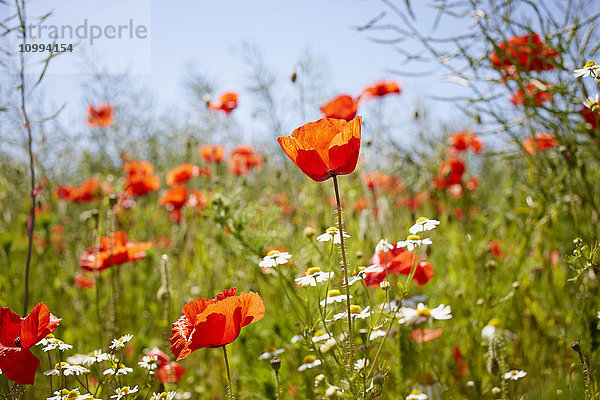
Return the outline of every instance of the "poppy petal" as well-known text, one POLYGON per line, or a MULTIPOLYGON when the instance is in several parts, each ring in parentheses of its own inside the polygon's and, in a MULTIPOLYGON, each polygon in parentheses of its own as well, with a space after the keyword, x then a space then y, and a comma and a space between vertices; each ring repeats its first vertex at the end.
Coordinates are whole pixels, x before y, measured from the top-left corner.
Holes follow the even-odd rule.
POLYGON ((59 324, 61 320, 50 313, 49 308, 43 303, 39 303, 23 321, 21 325, 21 332, 20 336, 22 348, 26 349, 34 345, 49 334, 54 331, 59 324))
POLYGON ((23 385, 33 385, 35 381, 35 374, 40 364, 40 362, 29 349, 17 348, 0 347, 0 369, 5 376, 10 380, 23 385))
POLYGON ((263 301, 260 296, 256 293, 252 292, 243 292, 240 296, 240 301, 242 305, 242 327, 250 324, 259 320, 263 318, 265 314, 265 307, 263 301))
POLYGON ((6 307, 2 307, 4 308, 0 308, 0 345, 7 347, 15 347, 15 340, 19 337, 20 333, 20 328, 22 320, 20 316, 6 307))

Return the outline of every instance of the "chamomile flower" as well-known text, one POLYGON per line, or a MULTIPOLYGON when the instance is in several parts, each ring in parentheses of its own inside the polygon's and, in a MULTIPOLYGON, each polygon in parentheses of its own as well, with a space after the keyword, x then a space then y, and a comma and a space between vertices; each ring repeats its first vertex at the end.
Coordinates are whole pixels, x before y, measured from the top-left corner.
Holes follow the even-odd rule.
POLYGON ((138 362, 138 365, 142 368, 144 368, 148 370, 150 374, 154 374, 154 370, 158 368, 158 356, 156 355, 146 355, 142 357, 142 360, 138 362))
POLYGON ((138 392, 138 386, 133 387, 135 388, 131 388, 128 386, 123 386, 125 387, 117 388, 115 391, 115 395, 110 396, 110 398, 113 398, 117 400, 128 397, 128 396, 138 392))
POLYGON ((109 360, 110 356, 108 353, 103 353, 102 350, 95 350, 89 354, 87 358, 83 363, 89 366, 95 363, 100 363, 100 362, 109 360))
POLYGON ((71 364, 78 365, 80 365, 84 363, 88 358, 88 356, 83 354, 76 354, 72 356, 66 358, 66 361, 71 364))
POLYGON ((367 366, 369 365, 369 360, 364 358, 360 359, 358 359, 354 364, 354 369, 359 371, 363 369, 367 366))
POLYGON ((126 343, 130 341, 133 337, 133 335, 129 334, 123 336, 118 339, 113 339, 111 344, 110 349, 117 350, 124 348, 126 343))
POLYGON ((286 264, 292 256, 289 252, 282 252, 275 250, 271 250, 259 263, 260 268, 270 268, 275 267, 278 265, 286 264))
POLYGON ((41 349, 45 352, 47 352, 52 350, 57 349, 60 351, 64 351, 72 349, 74 347, 71 345, 67 344, 61 340, 57 338, 53 337, 49 338, 50 337, 46 337, 39 342, 38 345, 42 345, 45 346, 41 349))
POLYGON ((325 282, 334 276, 333 272, 326 273, 321 271, 320 267, 312 267, 305 271, 304 276, 295 279, 296 285, 303 287, 312 286, 316 286, 317 283, 321 283, 325 282))
POLYGON ((429 397, 425 394, 416 389, 415 389, 410 392, 410 393, 406 398, 406 400, 427 400, 428 398, 429 397))
POLYGON ((75 389, 71 390, 67 389, 62 389, 54 392, 54 396, 46 398, 46 400, 97 400, 90 394, 86 394, 82 395, 79 393, 79 389, 75 389))
POLYGON ((599 65, 593 61, 589 60, 591 61, 587 61, 583 68, 574 70, 574 76, 575 78, 582 77, 586 77, 591 75, 594 77, 598 76, 598 75, 600 71, 600 65, 599 65))
POLYGON ((301 372, 318 366, 322 364, 321 360, 317 359, 316 358, 316 357, 312 355, 309 355, 303 358, 303 364, 298 367, 298 371, 301 372))
MULTIPOLYGON (((320 303, 321 307, 331 304, 344 302, 348 299, 347 295, 342 295, 339 290, 335 289, 331 289, 333 290, 329 290, 326 299, 322 300, 320 303)), ((352 298, 352 295, 350 295, 349 298, 352 298)))
POLYGON ((172 392, 153 393, 152 398, 151 396, 150 400, 174 400, 177 394, 175 391, 170 391, 172 392))
POLYGON ((492 318, 482 330, 481 335, 484 340, 489 342, 492 341, 493 337, 499 334, 500 330, 498 328, 499 323, 500 325, 500 320, 496 318, 492 318))
POLYGON ((330 339, 331 337, 328 333, 318 330, 318 332, 317 330, 312 338, 312 342, 314 343, 317 343, 324 340, 330 339))
POLYGON ((381 251, 388 252, 394 248, 394 246, 393 245, 389 243, 387 239, 381 239, 378 243, 376 247, 375 252, 378 253, 381 251))
MULTIPOLYGON (((335 244, 339 244, 341 243, 341 239, 339 231, 339 229, 335 227, 329 227, 324 234, 321 235, 317 237, 317 240, 321 242, 331 241, 333 238, 333 243, 335 244)), ((348 238, 351 236, 343 232, 343 236, 344 238, 348 238)))
POLYGON ((429 219, 424 217, 420 217, 413 226, 409 227, 409 233, 413 235, 417 235, 421 232, 429 231, 435 229, 440 223, 440 221, 436 220, 429 219))
POLYGON ((261 354, 258 358, 260 360, 265 360, 270 359, 284 352, 286 350, 282 349, 277 349, 273 347, 268 349, 267 350, 267 351, 261 354))
POLYGON ((405 241, 400 241, 397 243, 397 247, 400 248, 405 248, 409 251, 412 251, 414 248, 419 247, 425 244, 429 245, 433 244, 432 243, 431 239, 427 238, 421 239, 418 235, 412 234, 410 235, 409 235, 405 241))
POLYGON ((328 352, 337 345, 335 338, 329 338, 324 343, 320 345, 319 350, 322 354, 324 354, 328 352))
POLYGON ((600 111, 599 99, 599 95, 600 94, 596 93, 595 97, 589 96, 583 101, 583 105, 590 110, 595 112, 600 111))
POLYGON ((503 376, 505 380, 512 380, 516 381, 526 376, 527 372, 520 370, 512 370, 508 372, 506 372, 503 376))
POLYGON ((90 370, 82 366, 78 365, 71 364, 67 362, 60 362, 56 363, 54 369, 49 370, 42 373, 47 376, 52 375, 60 375, 61 373, 65 376, 75 375, 79 376, 80 375, 89 374, 90 370))
MULTIPOLYGON (((370 310, 370 306, 368 306, 363 310, 361 310, 361 307, 357 305, 351 305, 350 308, 351 317, 355 319, 364 319, 372 315, 372 311, 370 310)), ((333 321, 337 321, 344 318, 347 318, 347 312, 341 312, 333 316, 333 319, 327 322, 333 321)))
POLYGON ((451 311, 451 307, 442 304, 435 308, 431 309, 427 307, 422 303, 419 303, 416 309, 406 307, 402 307, 399 313, 403 316, 399 319, 399 323, 408 325, 417 324, 435 319, 438 320, 446 320, 452 318, 451 311))
POLYGON ((386 330, 382 329, 376 329, 378 330, 373 330, 369 336, 369 340, 372 341, 375 339, 380 338, 386 336, 387 332, 386 330))
POLYGON ((354 269, 352 276, 349 277, 348 281, 348 285, 351 286, 357 282, 361 281, 366 278, 367 274, 374 272, 379 272, 380 269, 383 269, 383 267, 376 265, 371 265, 371 266, 364 268, 366 267, 358 267, 354 269))
POLYGON ((129 373, 133 372, 133 368, 127 367, 123 364, 119 363, 113 367, 108 369, 103 372, 104 375, 118 375, 116 376, 122 375, 126 375, 129 373))
POLYGON ((294 344, 295 343, 302 341, 304 338, 305 337, 301 334, 296 334, 298 335, 294 335, 290 340, 290 342, 294 344))

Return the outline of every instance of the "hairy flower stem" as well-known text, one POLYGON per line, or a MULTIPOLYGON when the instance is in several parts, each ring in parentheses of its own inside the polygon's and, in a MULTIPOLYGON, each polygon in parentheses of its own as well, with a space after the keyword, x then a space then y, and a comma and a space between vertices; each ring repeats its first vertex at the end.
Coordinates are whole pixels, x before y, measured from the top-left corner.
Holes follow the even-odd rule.
POLYGON ((340 238, 340 245, 342 256, 344 275, 344 280, 346 291, 347 318, 348 324, 348 352, 349 368, 353 369, 353 350, 352 327, 352 320, 350 308, 350 294, 348 272, 344 240, 341 204, 337 180, 337 176, 333 174, 333 181, 336 198, 337 210, 338 226, 340 238))
POLYGON ((227 354, 226 345, 222 346, 223 351, 224 361, 227 373, 228 382, 227 391, 227 398, 232 399, 234 399, 232 387, 232 383, 230 370, 228 358, 227 354))
POLYGON ((276 399, 279 400, 281 399, 280 386, 279 372, 277 371, 275 371, 276 383, 276 399))

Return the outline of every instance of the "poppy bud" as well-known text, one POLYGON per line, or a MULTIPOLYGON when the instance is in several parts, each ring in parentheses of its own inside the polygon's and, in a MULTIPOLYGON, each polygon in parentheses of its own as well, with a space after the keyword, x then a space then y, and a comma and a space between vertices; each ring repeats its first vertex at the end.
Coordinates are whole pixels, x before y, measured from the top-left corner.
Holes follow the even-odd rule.
POLYGON ((312 227, 308 226, 304 228, 303 235, 308 238, 311 238, 315 236, 316 232, 316 230, 312 227))
POLYGON ((272 369, 276 372, 280 369, 281 361, 279 358, 275 357, 270 361, 270 362, 272 369))
POLYGON ((500 367, 498 359, 493 355, 491 354, 487 361, 486 366, 487 371, 490 375, 494 376, 498 375, 500 371, 500 367))
POLYGON ((491 271, 495 270, 497 268, 497 264, 495 260, 488 260, 485 265, 485 268, 491 271))
POLYGON ((571 347, 572 350, 579 353, 581 351, 580 344, 579 342, 572 342, 571 347))

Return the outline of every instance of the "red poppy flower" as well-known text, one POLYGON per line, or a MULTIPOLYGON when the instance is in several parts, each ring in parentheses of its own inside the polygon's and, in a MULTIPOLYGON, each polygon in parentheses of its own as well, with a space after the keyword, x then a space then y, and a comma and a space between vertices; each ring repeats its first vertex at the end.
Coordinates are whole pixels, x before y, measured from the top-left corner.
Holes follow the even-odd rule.
POLYGON ((161 205, 165 206, 169 210, 178 209, 182 208, 185 204, 187 200, 187 186, 180 185, 169 188, 158 200, 161 205))
POLYGON ((40 362, 29 349, 56 329, 61 320, 50 313, 49 308, 43 303, 36 305, 26 319, 21 317, 6 307, 0 308, 0 370, 10 380, 20 384, 34 385, 35 374, 40 362))
POLYGON ((99 127, 104 128, 109 127, 113 124, 113 120, 114 108, 110 104, 106 104, 94 105, 90 104, 88 107, 88 111, 87 124, 91 127, 99 127))
POLYGON ((387 267, 387 274, 400 274, 409 275, 412 265, 414 255, 412 251, 408 251, 403 248, 395 247, 387 252, 382 250, 378 253, 374 254, 370 261, 371 263, 380 267, 377 271, 367 274, 365 280, 368 286, 375 286, 385 279, 386 275, 386 265, 387 267))
POLYGON ((352 173, 357 165, 360 148, 361 130, 361 116, 347 122, 340 119, 323 118, 317 121, 308 123, 301 127, 294 130, 291 137, 281 137, 277 140, 288 157, 308 176, 319 183, 335 175, 342 175, 352 173))
POLYGON ((209 109, 217 111, 222 111, 229 115, 238 105, 238 94, 234 92, 226 92, 220 96, 218 103, 209 103, 208 105, 209 109))
POLYGON ((170 361, 170 357, 165 353, 160 350, 159 348, 155 347, 146 355, 156 357, 159 367, 163 365, 168 363, 170 361))
POLYGON ((206 196, 199 190, 197 189, 193 189, 189 197, 188 204, 190 207, 195 208, 204 208, 208 206, 208 200, 206 196))
POLYGON ((450 158, 442 163, 438 170, 437 176, 433 179, 432 183, 434 187, 440 190, 446 189, 455 184, 460 184, 462 181, 462 177, 466 169, 465 165, 463 160, 459 158, 450 158))
POLYGON ((118 265, 129 262, 140 260, 146 258, 146 251, 152 246, 152 242, 128 242, 126 233, 122 231, 116 231, 113 235, 100 237, 100 248, 91 247, 85 250, 80 257, 79 266, 86 271, 101 271, 113 265, 118 265))
POLYGON ((253 147, 248 145, 241 145, 232 150, 228 160, 228 170, 238 176, 246 176, 254 168, 259 168, 263 167, 262 155, 255 153, 253 147))
POLYGON ((257 293, 251 292, 244 292, 236 296, 236 289, 232 288, 222 292, 214 299, 198 299, 186 304, 182 309, 183 315, 173 324, 172 331, 173 335, 170 339, 171 349, 177 357, 177 361, 183 359, 193 351, 203 348, 213 348, 223 346, 232 342, 239 336, 241 328, 263 318, 265 311, 263 301, 257 293))
POLYGON ((112 185, 95 177, 92 177, 82 182, 80 186, 64 185, 66 186, 58 186, 54 191, 59 199, 78 203, 87 203, 102 198, 107 194, 112 193, 112 185))
POLYGON ((410 334, 410 338, 418 343, 422 343, 431 341, 440 337, 444 331, 441 327, 437 329, 414 329, 410 334))
POLYGON ((483 143, 480 137, 469 130, 464 130, 450 135, 449 139, 451 145, 453 149, 459 152, 465 151, 470 148, 476 154, 480 153, 483 149, 483 143))
POLYGON ((498 50, 493 52, 490 56, 490 60, 495 68, 510 72, 511 67, 516 66, 527 72, 550 70, 554 69, 553 60, 558 57, 558 52, 545 44, 537 33, 531 33, 531 34, 515 37, 503 42, 497 44, 498 50))
POLYGON ((583 108, 579 110, 579 114, 583 117, 585 121, 591 125, 594 130, 598 128, 599 125, 600 127, 600 112, 596 111, 593 111, 586 107, 583 107, 583 108))
POLYGON ((348 121, 352 120, 356 117, 358 104, 358 99, 355 99, 348 95, 344 94, 337 96, 319 108, 326 118, 342 119, 348 121))
POLYGON ((456 363, 455 368, 455 378, 457 381, 461 380, 467 372, 469 367, 464 358, 458 346, 453 346, 453 357, 456 363))
POLYGON ((523 142, 523 147, 526 152, 532 155, 539 151, 544 151, 555 147, 558 145, 558 141, 552 133, 544 132, 539 132, 535 134, 534 138, 530 137, 526 138, 523 142))
POLYGON ((493 240, 489 242, 488 241, 487 246, 494 257, 503 258, 504 255, 500 247, 500 241, 498 240, 493 240))
POLYGON ((156 372, 156 377, 159 382, 163 383, 174 383, 179 382, 185 373, 185 368, 179 363, 174 361, 172 362, 166 363, 160 366, 159 367, 156 372))
POLYGON ((135 160, 124 163, 123 166, 124 171, 129 174, 125 183, 125 192, 130 195, 141 196, 153 191, 157 191, 161 185, 160 179, 154 172, 154 168, 150 162, 139 160, 135 160))
POLYGON ((379 81, 374 84, 365 88, 361 93, 361 99, 369 100, 375 97, 382 97, 391 94, 400 94, 401 90, 399 84, 394 81, 379 81))
POLYGON ((369 189, 373 190, 377 189, 387 191, 390 193, 402 193, 405 189, 403 184, 400 179, 394 176, 390 176, 382 173, 376 172, 370 172, 363 175, 363 180, 365 184, 369 189))
POLYGON ((544 103, 551 102, 554 96, 555 95, 547 91, 552 88, 551 84, 535 80, 536 81, 529 81, 523 84, 523 89, 518 89, 514 91, 510 101, 512 103, 516 106, 521 106, 526 104, 540 106, 544 103))
POLYGON ((86 276, 85 274, 80 273, 76 273, 74 276, 73 281, 74 279, 74 283, 77 287, 86 288, 93 288, 95 285, 95 281, 93 277, 86 276))
POLYGON ((194 164, 188 163, 184 163, 170 170, 167 174, 165 180, 168 186, 172 186, 183 183, 189 180, 194 177, 199 176, 200 172, 200 168, 194 164))
POLYGON ((201 158, 207 163, 221 163, 224 158, 225 151, 225 147, 211 144, 207 144, 200 147, 198 151, 201 158))

